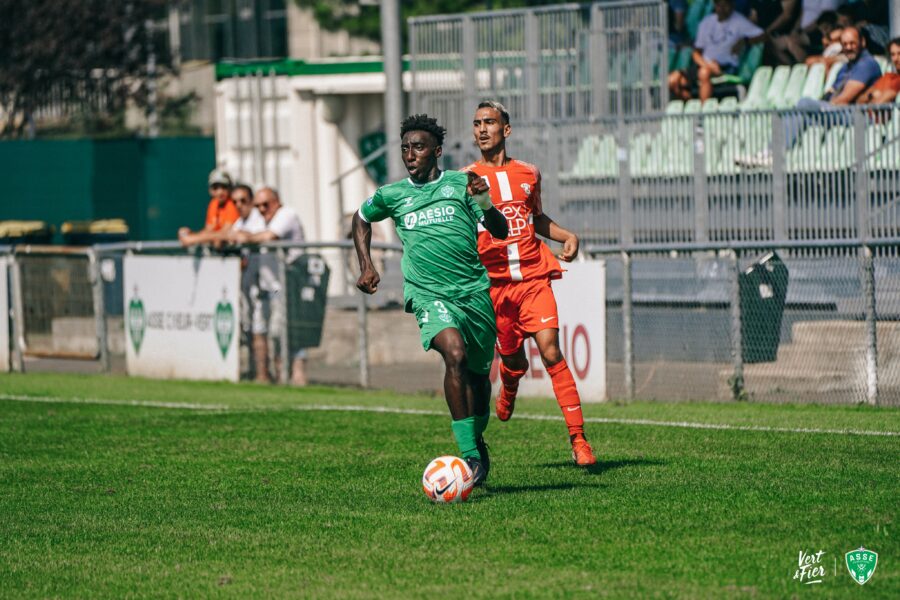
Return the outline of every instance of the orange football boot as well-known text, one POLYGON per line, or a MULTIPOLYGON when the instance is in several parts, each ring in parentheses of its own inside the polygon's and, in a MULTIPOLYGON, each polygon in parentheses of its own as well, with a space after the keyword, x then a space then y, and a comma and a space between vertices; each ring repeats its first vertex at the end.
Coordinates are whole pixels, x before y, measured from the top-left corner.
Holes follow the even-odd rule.
POLYGON ((590 445, 582 435, 574 435, 571 441, 572 445, 572 457, 577 466, 589 466, 594 464, 597 462, 590 445))

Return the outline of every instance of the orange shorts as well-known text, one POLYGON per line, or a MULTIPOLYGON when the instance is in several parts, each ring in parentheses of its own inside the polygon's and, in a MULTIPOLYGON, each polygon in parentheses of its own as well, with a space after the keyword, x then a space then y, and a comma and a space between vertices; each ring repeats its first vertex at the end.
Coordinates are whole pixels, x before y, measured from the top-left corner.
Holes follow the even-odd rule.
POLYGON ((516 353, 527 336, 543 329, 554 328, 559 329, 557 307, 549 279, 543 278, 521 282, 510 282, 491 286, 490 293, 496 315, 497 337, 497 348, 500 354, 509 355, 516 353))

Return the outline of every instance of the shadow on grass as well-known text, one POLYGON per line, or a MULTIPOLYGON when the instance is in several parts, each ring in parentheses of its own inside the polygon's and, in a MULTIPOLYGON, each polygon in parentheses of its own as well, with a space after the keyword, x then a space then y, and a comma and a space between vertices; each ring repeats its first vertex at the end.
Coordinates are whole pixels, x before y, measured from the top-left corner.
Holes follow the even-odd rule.
MULTIPOLYGON (((639 459, 626 459, 607 461, 602 460, 595 464, 583 469, 586 473, 593 475, 599 475, 605 472, 617 469, 635 467, 663 465, 668 463, 659 460, 638 458, 639 459)), ((547 468, 560 468, 577 469, 571 461, 557 461, 559 462, 545 463, 539 466, 547 468)))
POLYGON ((493 495, 506 494, 513 494, 533 492, 561 491, 582 488, 599 488, 606 487, 598 484, 588 484, 582 483, 566 482, 566 483, 531 485, 492 485, 488 482, 483 489, 483 493, 478 495, 485 497, 489 497, 493 495))

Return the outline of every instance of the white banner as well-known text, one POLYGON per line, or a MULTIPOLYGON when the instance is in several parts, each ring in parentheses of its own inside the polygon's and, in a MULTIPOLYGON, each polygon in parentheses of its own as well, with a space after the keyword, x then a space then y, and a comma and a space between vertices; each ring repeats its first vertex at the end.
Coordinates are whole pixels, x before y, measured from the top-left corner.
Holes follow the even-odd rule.
MULTIPOLYGON (((566 272, 561 280, 553 281, 552 285, 559 312, 559 332, 560 348, 574 378, 582 400, 586 402, 598 402, 606 400, 606 363, 605 264, 602 260, 564 264, 566 272)), ((519 397, 554 397, 552 382, 543 365, 537 346, 532 338, 528 338, 524 345, 529 367, 519 386, 519 397)), ((491 373, 495 398, 499 388, 498 362, 496 358, 491 373)))
POLYGON ((175 257, 125 256, 124 261, 124 320, 126 335, 126 362, 128 374, 147 377, 238 381, 239 375, 240 264, 238 257, 175 257))
POLYGON ((10 318, 8 299, 8 269, 9 263, 8 259, 4 257, 0 257, 0 372, 5 372, 9 371, 10 363, 10 355, 9 350, 10 346, 9 327, 10 318))

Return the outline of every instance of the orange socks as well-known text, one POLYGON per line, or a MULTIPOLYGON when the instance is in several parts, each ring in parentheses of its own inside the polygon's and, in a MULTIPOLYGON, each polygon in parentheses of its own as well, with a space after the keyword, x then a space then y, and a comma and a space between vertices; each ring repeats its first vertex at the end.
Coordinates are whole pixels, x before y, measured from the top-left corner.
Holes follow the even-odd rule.
POLYGON ((518 388, 519 380, 525 375, 526 371, 524 370, 513 370, 509 369, 501 362, 499 367, 499 371, 502 383, 511 397, 515 398, 518 388))
MULTIPOLYGON (((553 389, 568 428, 570 436, 579 435, 584 436, 584 423, 580 400, 575 381, 564 358, 558 363, 548 368, 547 371, 551 378, 553 389)), ((501 367, 501 377, 503 372, 501 367)))

